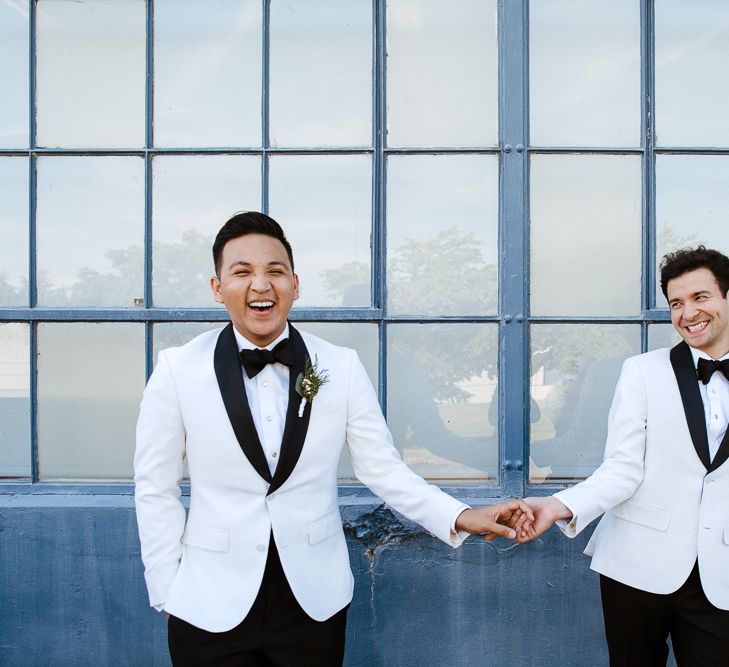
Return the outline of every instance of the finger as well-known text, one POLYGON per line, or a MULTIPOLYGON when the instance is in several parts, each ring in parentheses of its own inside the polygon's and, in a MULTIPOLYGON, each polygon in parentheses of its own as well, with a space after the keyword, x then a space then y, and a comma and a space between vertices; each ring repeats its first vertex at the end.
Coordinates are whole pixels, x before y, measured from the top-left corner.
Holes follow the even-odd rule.
POLYGON ((516 531, 520 531, 524 525, 530 521, 526 513, 520 513, 520 514, 517 520, 514 524, 510 524, 516 531))
POLYGON ((511 528, 514 528, 520 518, 522 514, 520 510, 516 510, 512 511, 505 510, 497 515, 496 519, 500 524, 505 525, 511 528))
POLYGON ((529 504, 522 500, 518 500, 513 500, 507 501, 499 505, 501 511, 518 511, 527 515, 532 520, 534 520, 534 516, 532 508, 529 504))
POLYGON ((496 537, 500 536, 510 539, 514 539, 516 536, 516 531, 508 526, 502 525, 494 521, 490 521, 485 525, 483 532, 487 533, 487 537, 492 534, 496 537))

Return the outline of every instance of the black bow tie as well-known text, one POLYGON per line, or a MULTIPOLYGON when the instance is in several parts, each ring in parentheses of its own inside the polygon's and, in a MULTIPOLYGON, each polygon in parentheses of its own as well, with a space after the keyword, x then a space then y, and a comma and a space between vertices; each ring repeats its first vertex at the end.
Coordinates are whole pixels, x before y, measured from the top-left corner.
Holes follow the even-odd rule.
POLYGON ((709 381, 713 373, 718 370, 723 373, 726 378, 729 379, 729 359, 718 361, 710 360, 703 358, 698 358, 697 374, 698 378, 705 386, 709 381))
POLYGON ((268 364, 279 362, 289 367, 293 365, 293 352, 289 344, 289 339, 284 339, 277 344, 272 350, 262 349, 244 349, 240 351, 240 358, 247 374, 249 378, 253 378, 268 364))

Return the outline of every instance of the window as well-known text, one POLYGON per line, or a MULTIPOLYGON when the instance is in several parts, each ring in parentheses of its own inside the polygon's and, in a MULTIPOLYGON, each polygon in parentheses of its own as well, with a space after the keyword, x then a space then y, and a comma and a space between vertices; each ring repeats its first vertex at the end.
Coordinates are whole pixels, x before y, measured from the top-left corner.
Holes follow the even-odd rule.
MULTIPOLYGON (((546 492, 589 475, 601 459, 610 397, 624 357, 673 342, 668 315, 656 278, 656 264, 666 251, 700 242, 729 251, 729 136, 724 126, 729 97, 721 84, 729 59, 729 9, 717 0, 684 3, 673 0, 463 0, 455 7, 441 0, 213 0, 6 0, 0 6, 0 229, 0 477, 29 490, 62 481, 92 491, 103 481, 128 489, 138 400, 158 351, 225 322, 227 314, 209 297, 210 245, 218 227, 236 210, 265 210, 282 223, 293 245, 303 292, 291 318, 304 329, 358 350, 376 387, 399 449, 415 471, 466 496, 496 496, 546 492)), ((346 456, 339 471, 344 487, 355 479, 346 456)))

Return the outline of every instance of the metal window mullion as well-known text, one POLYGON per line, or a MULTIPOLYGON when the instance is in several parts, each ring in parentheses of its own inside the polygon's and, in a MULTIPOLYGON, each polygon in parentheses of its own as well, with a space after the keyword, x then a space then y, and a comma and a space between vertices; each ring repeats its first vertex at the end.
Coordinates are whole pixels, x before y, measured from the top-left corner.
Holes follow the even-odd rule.
MULTIPOLYGON (((372 161, 372 228, 371 269, 371 297, 373 306, 381 310, 381 318, 385 318, 387 311, 386 255, 386 201, 387 191, 385 147, 386 117, 386 6, 385 0, 373 0, 372 7, 373 16, 372 119, 372 140, 374 149, 372 161)), ((378 357, 378 394, 383 413, 387 416, 387 324, 381 319, 378 325, 379 352, 378 357)))
POLYGON ((38 357, 37 352, 37 322, 29 322, 29 362, 30 414, 31 478, 31 483, 36 483, 39 479, 39 462, 38 439, 38 394, 37 371, 37 361, 38 357))
MULTIPOLYGON (((153 175, 152 153, 154 142, 154 0, 148 0, 146 7, 146 64, 145 99, 145 146, 144 159, 145 163, 144 194, 145 198, 144 221, 144 309, 148 310, 154 307, 152 286, 153 270, 153 226, 152 221, 153 201, 152 197, 153 175)), ((144 325, 145 331, 145 375, 148 379, 153 369, 154 362, 153 355, 153 324, 148 320, 144 325)))
MULTIPOLYGON (((36 117, 37 81, 36 73, 37 63, 36 37, 37 9, 35 0, 30 0, 29 5, 29 126, 28 179, 29 212, 28 227, 28 307, 33 310, 37 303, 37 272, 36 249, 37 245, 36 226, 37 200, 37 176, 36 157, 33 151, 36 147, 37 128, 36 117)), ((32 484, 39 480, 38 431, 37 409, 38 401, 37 370, 37 322, 28 322, 29 336, 29 394, 30 412, 29 416, 30 446, 30 480, 32 484)))
POLYGON ((528 153, 525 148, 528 144, 528 5, 526 0, 499 2, 499 122, 501 151, 499 193, 499 232, 500 254, 499 279, 499 304, 501 320, 499 336, 499 452, 501 489, 504 496, 522 496, 527 478, 529 423, 528 379, 529 375, 527 303, 528 287, 528 153))
MULTIPOLYGON (((642 28, 641 33, 642 42, 641 47, 643 88, 642 92, 643 112, 643 145, 645 150, 643 165, 644 191, 643 232, 644 246, 643 259, 644 263, 642 284, 644 292, 642 302, 644 312, 656 308, 655 297, 657 283, 654 268, 656 264, 656 224, 655 211, 656 207, 655 158, 654 146, 656 138, 655 129, 655 31, 653 2, 646 0, 641 5, 642 28)), ((646 327, 644 344, 643 351, 647 350, 647 325, 646 327)))
POLYGON ((264 0, 262 16, 262 86, 261 109, 262 150, 261 157, 261 211, 268 214, 269 210, 269 174, 270 126, 269 122, 270 110, 270 0, 264 0))

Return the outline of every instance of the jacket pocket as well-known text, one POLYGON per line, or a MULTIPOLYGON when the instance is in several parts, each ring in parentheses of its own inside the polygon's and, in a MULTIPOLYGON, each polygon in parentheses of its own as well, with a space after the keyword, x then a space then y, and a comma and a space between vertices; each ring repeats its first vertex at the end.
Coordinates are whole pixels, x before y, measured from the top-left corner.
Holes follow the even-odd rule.
POLYGON ((672 511, 665 508, 648 504, 633 500, 628 500, 613 508, 612 513, 618 518, 661 531, 665 531, 668 528, 672 514, 672 511))
POLYGON ((341 517, 338 509, 336 509, 319 519, 309 524, 309 543, 313 545, 331 536, 336 534, 342 530, 342 526, 341 517))
POLYGON ((182 539, 183 544, 213 551, 224 552, 229 551, 229 533, 227 529, 218 528, 188 521, 182 539))

